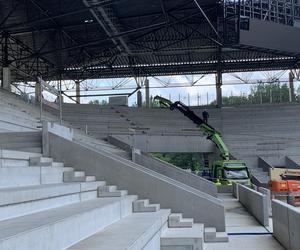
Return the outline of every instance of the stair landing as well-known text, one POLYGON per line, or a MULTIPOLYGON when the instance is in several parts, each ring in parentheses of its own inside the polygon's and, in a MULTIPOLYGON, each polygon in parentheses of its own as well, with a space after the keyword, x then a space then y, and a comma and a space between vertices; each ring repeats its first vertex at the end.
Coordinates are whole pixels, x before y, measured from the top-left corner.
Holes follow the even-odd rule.
POLYGON ((284 250, 284 249, 269 232, 273 232, 271 228, 266 228, 259 224, 252 215, 249 214, 242 206, 239 201, 230 194, 219 194, 219 198, 223 200, 225 207, 225 214, 226 230, 228 234, 229 238, 229 242, 225 243, 207 243, 205 250, 219 250, 221 249, 226 250, 241 250, 239 249, 248 250, 284 250))

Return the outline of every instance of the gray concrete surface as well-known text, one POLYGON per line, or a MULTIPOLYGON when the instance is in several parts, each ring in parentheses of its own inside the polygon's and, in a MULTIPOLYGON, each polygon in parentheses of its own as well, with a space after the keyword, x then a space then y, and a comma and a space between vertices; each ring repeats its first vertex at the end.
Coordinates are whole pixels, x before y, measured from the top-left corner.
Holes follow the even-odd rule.
POLYGON ((194 224, 193 227, 189 228, 169 228, 164 231, 161 236, 161 250, 170 250, 183 249, 181 250, 190 249, 195 249, 200 250, 205 249, 204 246, 204 228, 203 224, 194 224))
POLYGON ((143 154, 135 154, 135 162, 156 172, 183 183, 198 190, 206 193, 213 196, 213 197, 217 197, 217 187, 211 182, 192 173, 190 173, 182 169, 171 164, 150 156, 142 153, 143 154))
POLYGON ((244 206, 246 210, 250 213, 264 226, 269 226, 269 208, 268 197, 265 195, 252 189, 242 185, 238 185, 238 195, 240 203, 244 206))
POLYGON ((100 232, 74 245, 67 249, 72 250, 122 250, 127 249, 129 250, 144 249, 151 246, 150 250, 160 250, 160 235, 164 228, 167 222, 168 216, 170 214, 170 210, 161 210, 156 212, 150 213, 135 213, 126 217, 115 223, 107 227, 100 232), (157 233, 159 237, 155 237, 157 233))
POLYGON ((258 187, 258 188, 257 192, 258 191, 267 197, 268 206, 269 212, 269 216, 273 215, 272 214, 272 206, 271 202, 272 198, 271 197, 271 193, 270 189, 262 187, 258 187))
POLYGON ((272 200, 272 204, 273 224, 274 235, 279 242, 287 249, 291 250, 295 250, 299 249, 300 241, 300 212, 299 208, 294 207, 283 202, 278 200, 272 200))
POLYGON ((225 207, 226 225, 226 230, 229 235, 229 243, 209 243, 205 245, 205 250, 218 250, 222 249, 227 250, 238 250, 242 249, 249 250, 282 250, 284 249, 276 240, 268 231, 271 231, 271 227, 265 228, 250 214, 246 210, 236 198, 229 194, 219 194, 219 196, 224 202, 225 207), (253 235, 253 233, 259 234, 261 233, 263 235, 253 235))
POLYGON ((36 152, 41 152, 42 141, 41 136, 41 132, 11 132, 7 133, 0 133, 0 148, 3 149, 7 149, 31 152, 29 151, 36 152))
POLYGON ((235 182, 233 182, 232 185, 232 189, 233 193, 232 191, 234 197, 238 199, 239 199, 239 195, 238 190, 239 192, 238 186, 239 184, 235 182))
POLYGON ((286 167, 289 168, 293 168, 297 169, 300 168, 300 156, 286 156, 286 167))
POLYGON ((207 140, 202 134, 200 130, 196 128, 195 130, 200 134, 197 136, 186 136, 166 135, 162 136, 158 135, 130 134, 132 135, 119 135, 111 136, 122 142, 122 141, 131 146, 139 149, 145 152, 175 152, 188 153, 195 152, 210 153, 214 152, 214 147, 213 143, 207 140))
POLYGON ((50 153, 52 157, 62 160, 65 164, 74 166, 77 170, 84 170, 89 175, 94 175, 99 179, 103 178, 109 183, 117 184, 120 189, 126 189, 131 193, 139 195, 141 199, 147 198, 154 203, 160 203, 162 208, 170 208, 175 212, 183 213, 184 217, 194 218, 196 222, 200 222, 208 226, 216 227, 218 231, 224 231, 225 227, 224 212, 224 208, 221 201, 211 196, 150 170, 120 157, 95 150, 64 139, 50 133, 50 153), (206 213, 210 210, 210 214, 206 213))
POLYGON ((132 209, 131 205, 136 196, 128 196, 121 198, 114 198, 98 199, 70 205, 16 218, 3 221, 0 222, 0 249, 5 250, 9 249, 16 250, 22 246, 22 250, 36 250, 47 249, 51 250, 64 249, 93 234, 101 230, 111 224, 132 213, 132 209))

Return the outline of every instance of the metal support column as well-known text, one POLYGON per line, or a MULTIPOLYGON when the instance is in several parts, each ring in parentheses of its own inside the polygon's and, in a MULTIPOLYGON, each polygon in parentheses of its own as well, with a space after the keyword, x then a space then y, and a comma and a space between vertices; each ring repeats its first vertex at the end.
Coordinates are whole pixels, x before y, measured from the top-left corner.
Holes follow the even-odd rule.
POLYGON ((218 107, 222 107, 222 88, 221 90, 222 84, 222 72, 219 70, 216 75, 216 91, 217 105, 218 107))
POLYGON ((62 84, 61 75, 60 73, 59 88, 59 121, 62 126, 62 108, 63 104, 62 89, 62 84))
POLYGON ((222 72, 221 68, 222 58, 222 47, 220 46, 219 45, 218 50, 217 56, 218 62, 216 78, 216 91, 217 107, 222 107, 222 88, 221 90, 222 84, 222 72))
POLYGON ((294 84, 294 76, 292 72, 289 72, 289 102, 293 102, 295 101, 295 97, 294 84))
POLYGON ((149 85, 149 81, 147 78, 145 81, 145 92, 146 104, 146 108, 149 108, 150 106, 150 92, 149 85))
POLYGON ((76 100, 77 104, 80 104, 80 81, 76 80, 75 82, 76 90, 76 100))
POLYGON ((3 60, 2 77, 2 88, 7 89, 5 90, 11 91, 11 71, 9 67, 10 63, 9 64, 8 46, 8 39, 9 33, 5 34, 3 49, 3 60))
POLYGON ((4 89, 10 92, 11 90, 11 71, 9 67, 3 67, 3 69, 2 76, 3 74, 2 85, 3 89, 4 89))
POLYGON ((138 91, 137 94, 137 105, 138 107, 142 107, 142 95, 141 91, 138 91))
POLYGON ((35 101, 36 103, 40 103, 41 99, 42 92, 41 83, 38 81, 36 81, 35 88, 35 101))

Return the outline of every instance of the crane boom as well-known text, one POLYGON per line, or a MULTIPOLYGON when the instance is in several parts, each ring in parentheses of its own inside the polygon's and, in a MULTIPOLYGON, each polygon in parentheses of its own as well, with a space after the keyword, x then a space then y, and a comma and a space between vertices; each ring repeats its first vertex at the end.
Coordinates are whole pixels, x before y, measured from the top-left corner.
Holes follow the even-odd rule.
POLYGON ((221 133, 206 123, 198 116, 187 106, 181 102, 179 101, 174 102, 174 103, 169 100, 159 96, 155 96, 153 100, 158 100, 160 104, 173 110, 176 109, 178 110, 195 123, 199 128, 207 137, 207 139, 211 140, 217 147, 219 149, 221 157, 225 160, 229 160, 230 158, 230 153, 228 148, 224 142, 222 138, 221 133))

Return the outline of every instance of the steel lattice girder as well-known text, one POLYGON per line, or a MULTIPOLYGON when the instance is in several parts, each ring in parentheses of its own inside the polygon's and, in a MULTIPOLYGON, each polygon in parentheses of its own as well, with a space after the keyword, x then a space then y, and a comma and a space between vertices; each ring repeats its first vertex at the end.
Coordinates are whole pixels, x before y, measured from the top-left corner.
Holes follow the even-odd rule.
MULTIPOLYGON (((82 0, 30 0, 24 1, 18 0, 10 1, 0 0, 0 15, 4 18, 0 20, 1 35, 0 40, 3 48, 4 34, 8 34, 12 42, 9 52, 9 61, 14 73, 13 80, 35 80, 38 73, 46 79, 78 79, 159 75, 181 74, 214 73, 217 69, 225 72, 280 69, 290 69, 299 67, 299 60, 298 55, 284 52, 252 47, 243 47, 238 44, 238 32, 232 31, 226 23, 239 20, 236 16, 230 17, 222 15, 223 3, 218 4, 211 0, 181 0, 177 1, 165 0, 100 0, 96 1, 82 0)), ((4 65, 5 54, 2 48, 0 55, 0 63, 4 65)))

